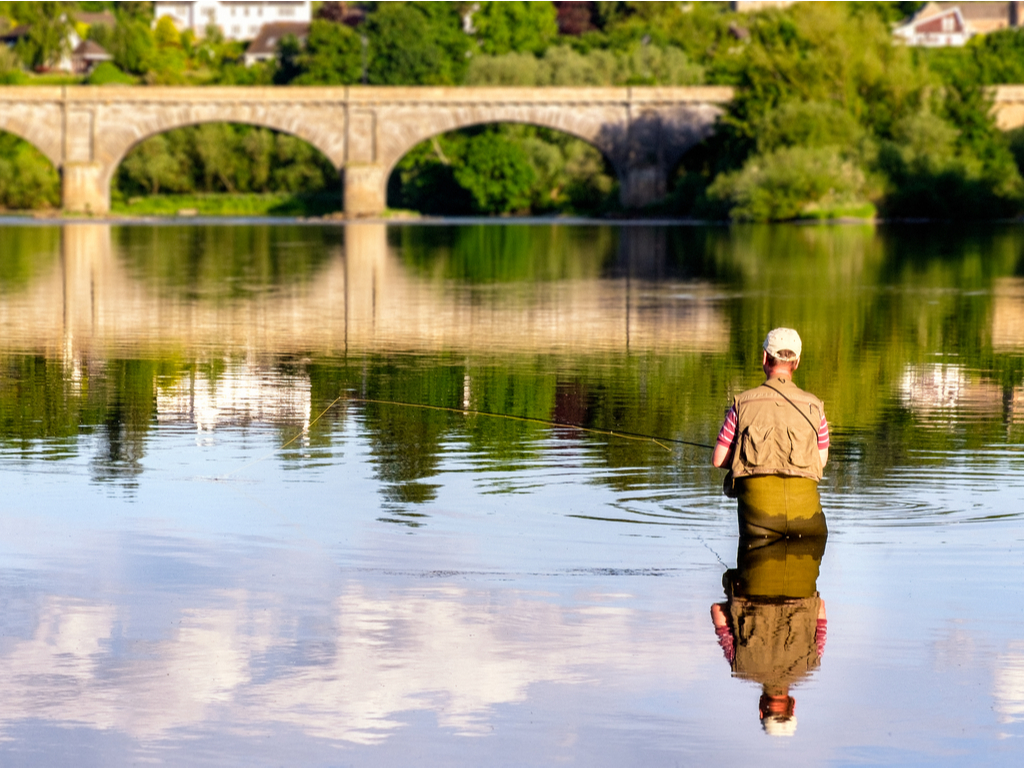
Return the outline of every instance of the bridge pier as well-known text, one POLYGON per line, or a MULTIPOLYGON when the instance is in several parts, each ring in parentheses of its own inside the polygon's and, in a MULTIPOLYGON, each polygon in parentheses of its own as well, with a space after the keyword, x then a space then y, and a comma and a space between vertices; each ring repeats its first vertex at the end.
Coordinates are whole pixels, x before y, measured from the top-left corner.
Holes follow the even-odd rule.
POLYGON ((62 207, 67 211, 78 213, 106 214, 110 207, 110 191, 103 164, 96 162, 65 162, 62 168, 62 207))
POLYGON ((369 217, 382 215, 386 207, 386 171, 383 165, 367 163, 347 163, 343 171, 343 201, 344 211, 347 217, 369 217))
POLYGON ((620 201, 625 209, 639 209, 663 199, 667 193, 667 171, 659 166, 628 167, 624 173, 620 174, 620 201))

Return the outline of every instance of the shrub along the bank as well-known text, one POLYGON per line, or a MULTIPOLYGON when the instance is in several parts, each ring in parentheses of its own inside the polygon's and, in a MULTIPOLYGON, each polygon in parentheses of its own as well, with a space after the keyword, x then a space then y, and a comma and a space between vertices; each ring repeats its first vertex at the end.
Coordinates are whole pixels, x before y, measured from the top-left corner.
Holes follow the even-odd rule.
POLYGON ((785 147, 751 157, 740 170, 720 174, 708 189, 708 199, 726 208, 729 216, 735 220, 765 221, 849 215, 868 212, 870 208, 866 195, 866 175, 855 159, 845 157, 841 147, 827 146, 823 147, 785 147))

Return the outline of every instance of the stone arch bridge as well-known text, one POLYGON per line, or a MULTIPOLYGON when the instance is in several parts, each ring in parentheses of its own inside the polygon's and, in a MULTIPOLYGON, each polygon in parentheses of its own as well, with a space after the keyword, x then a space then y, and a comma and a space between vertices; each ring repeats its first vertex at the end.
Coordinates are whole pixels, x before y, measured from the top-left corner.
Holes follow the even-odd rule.
POLYGON ((176 128, 210 122, 244 123, 297 135, 319 149, 344 176, 344 209, 349 216, 372 216, 385 210, 387 179, 396 162, 418 142, 435 135, 467 126, 499 122, 525 123, 559 130, 590 142, 608 158, 620 181, 622 204, 639 208, 665 195, 669 174, 686 150, 709 135, 733 89, 725 87, 521 88, 349 87, 52 87, 0 87, 0 129, 17 135, 39 148, 61 172, 65 210, 101 214, 109 210, 111 181, 119 164, 135 145, 152 136, 176 128))

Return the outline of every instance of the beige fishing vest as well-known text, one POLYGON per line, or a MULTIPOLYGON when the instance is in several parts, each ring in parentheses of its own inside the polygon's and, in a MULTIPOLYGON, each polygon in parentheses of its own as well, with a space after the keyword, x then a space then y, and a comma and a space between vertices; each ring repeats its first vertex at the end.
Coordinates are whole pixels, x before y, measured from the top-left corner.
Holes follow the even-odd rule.
POLYGON ((761 683, 767 692, 773 694, 786 693, 789 686, 799 682, 820 666, 821 661, 816 640, 817 620, 821 603, 820 597, 816 594, 808 598, 777 602, 761 601, 736 598, 729 601, 729 622, 734 634, 735 654, 731 663, 734 676, 761 683))
POLYGON ((822 476, 821 460, 817 445, 817 429, 824 411, 823 403, 813 395, 798 388, 787 378, 773 378, 761 386, 742 393, 733 400, 737 418, 737 439, 731 465, 733 478, 761 475, 778 475, 804 477, 820 480, 822 476))

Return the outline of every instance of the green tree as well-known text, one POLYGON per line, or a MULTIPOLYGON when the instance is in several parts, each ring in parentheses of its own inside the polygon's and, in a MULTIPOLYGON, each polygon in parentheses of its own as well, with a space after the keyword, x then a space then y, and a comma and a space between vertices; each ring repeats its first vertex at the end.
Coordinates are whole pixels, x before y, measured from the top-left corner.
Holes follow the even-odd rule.
POLYGON ((1018 27, 975 36, 964 47, 927 50, 921 53, 932 70, 939 74, 943 81, 960 80, 986 85, 1024 83, 1024 32, 1018 27))
POLYGON ((0 84, 7 85, 15 85, 25 81, 27 77, 23 72, 21 66, 21 60, 15 52, 5 46, 0 47, 0 84))
POLYGON ((60 203, 60 180, 56 170, 40 151, 25 141, 9 133, 0 132, 0 207, 8 209, 31 209, 57 207, 60 203))
POLYGON ((759 152, 767 152, 784 147, 814 147, 835 146, 850 154, 856 155, 866 137, 866 130, 850 113, 835 101, 787 101, 763 116, 756 130, 756 147, 759 152))
POLYGON ((95 42, 109 52, 113 46, 113 42, 114 26, 109 26, 105 24, 94 24, 89 26, 86 32, 85 38, 95 42))
POLYGON ((270 189, 271 173, 274 162, 274 136, 270 131, 257 129, 249 131, 242 139, 242 148, 248 161, 247 165, 250 173, 250 190, 267 193, 270 189))
POLYGON ((926 69, 914 63, 912 52, 905 47, 893 45, 888 28, 873 14, 852 16, 838 3, 803 3, 786 10, 757 14, 751 18, 750 41, 730 63, 740 87, 723 126, 741 157, 755 147, 757 130, 768 112, 791 100, 834 102, 877 135, 888 136, 895 122, 919 109, 930 78, 926 69))
POLYGON ((180 84, 185 82, 185 74, 188 64, 188 59, 179 33, 172 20, 168 15, 158 19, 153 35, 154 49, 149 64, 148 82, 160 85, 180 84))
POLYGON ((154 31, 154 39, 155 45, 159 48, 181 48, 181 37, 177 29, 173 20, 170 16, 163 16, 157 22, 154 31))
MULTIPOLYGON (((102 3, 102 8, 93 8, 94 11, 112 8, 119 18, 129 19, 142 22, 148 25, 152 22, 155 8, 153 2, 146 2, 143 0, 117 0, 117 2, 102 3)), ((84 9, 89 10, 86 3, 82 3, 84 9)))
POLYGON ((162 190, 166 192, 186 192, 191 186, 186 170, 183 166, 182 157, 173 155, 166 135, 161 134, 142 142, 136 150, 131 152, 122 163, 120 171, 129 183, 136 185, 147 194, 159 194, 162 190))
POLYGON ((496 133, 486 132, 476 137, 470 142, 465 155, 465 164, 455 171, 455 180, 472 195, 475 210, 482 213, 507 213, 528 208, 530 203, 530 192, 535 179, 535 173, 526 155, 520 147, 505 140, 496 133))
POLYGON ((747 24, 746 15, 739 15, 729 12, 729 4, 714 2, 680 3, 657 2, 653 3, 600 3, 599 6, 619 6, 599 15, 602 33, 590 33, 572 41, 578 49, 605 49, 620 54, 627 54, 642 46, 675 47, 683 51, 690 62, 709 68, 711 82, 728 82, 732 74, 727 68, 723 73, 720 65, 738 53, 738 45, 733 33, 747 24))
MULTIPOLYGON (((355 84, 361 81, 363 51, 360 36, 347 26, 324 20, 314 20, 311 25, 305 49, 295 57, 294 73, 291 78, 281 80, 298 84, 317 84, 332 85, 355 84)), ((286 52, 283 47, 279 53, 279 69, 283 74, 288 68, 286 52)))
POLYGON ((497 55, 513 52, 541 53, 556 36, 558 31, 556 9, 551 2, 482 2, 472 16, 472 24, 478 37, 481 49, 485 54, 497 55))
POLYGON ((377 85, 452 85, 462 82, 467 63, 470 39, 462 30, 459 10, 454 3, 411 2, 407 3, 383 2, 368 16, 363 28, 368 38, 369 50, 369 83, 377 85))
POLYGON ((156 51, 152 32, 147 23, 122 14, 111 36, 109 50, 116 65, 123 71, 137 75, 144 75, 151 69, 156 51))
POLYGON ((70 53, 68 39, 73 27, 68 15, 72 4, 60 2, 27 2, 19 4, 19 19, 30 27, 28 33, 17 45, 17 49, 24 62, 32 68, 45 68, 57 64, 61 58, 70 53))
POLYGON ((302 54, 302 45, 296 36, 290 34, 283 37, 276 45, 276 65, 273 77, 274 84, 287 84, 293 82, 303 71, 299 63, 299 59, 302 54))
POLYGON ((232 149, 234 133, 230 125, 222 123, 207 123, 197 127, 196 131, 195 152, 204 183, 204 189, 208 191, 219 191, 236 192, 238 185, 236 180, 237 160, 232 149))
POLYGON ((325 157, 310 144, 294 136, 280 133, 274 135, 274 162, 271 171, 272 189, 296 193, 338 188, 340 180, 338 172, 325 157))
POLYGON ((911 17, 927 3, 923 2, 890 2, 861 1, 849 3, 852 15, 867 13, 877 15, 884 23, 892 24, 911 17))

